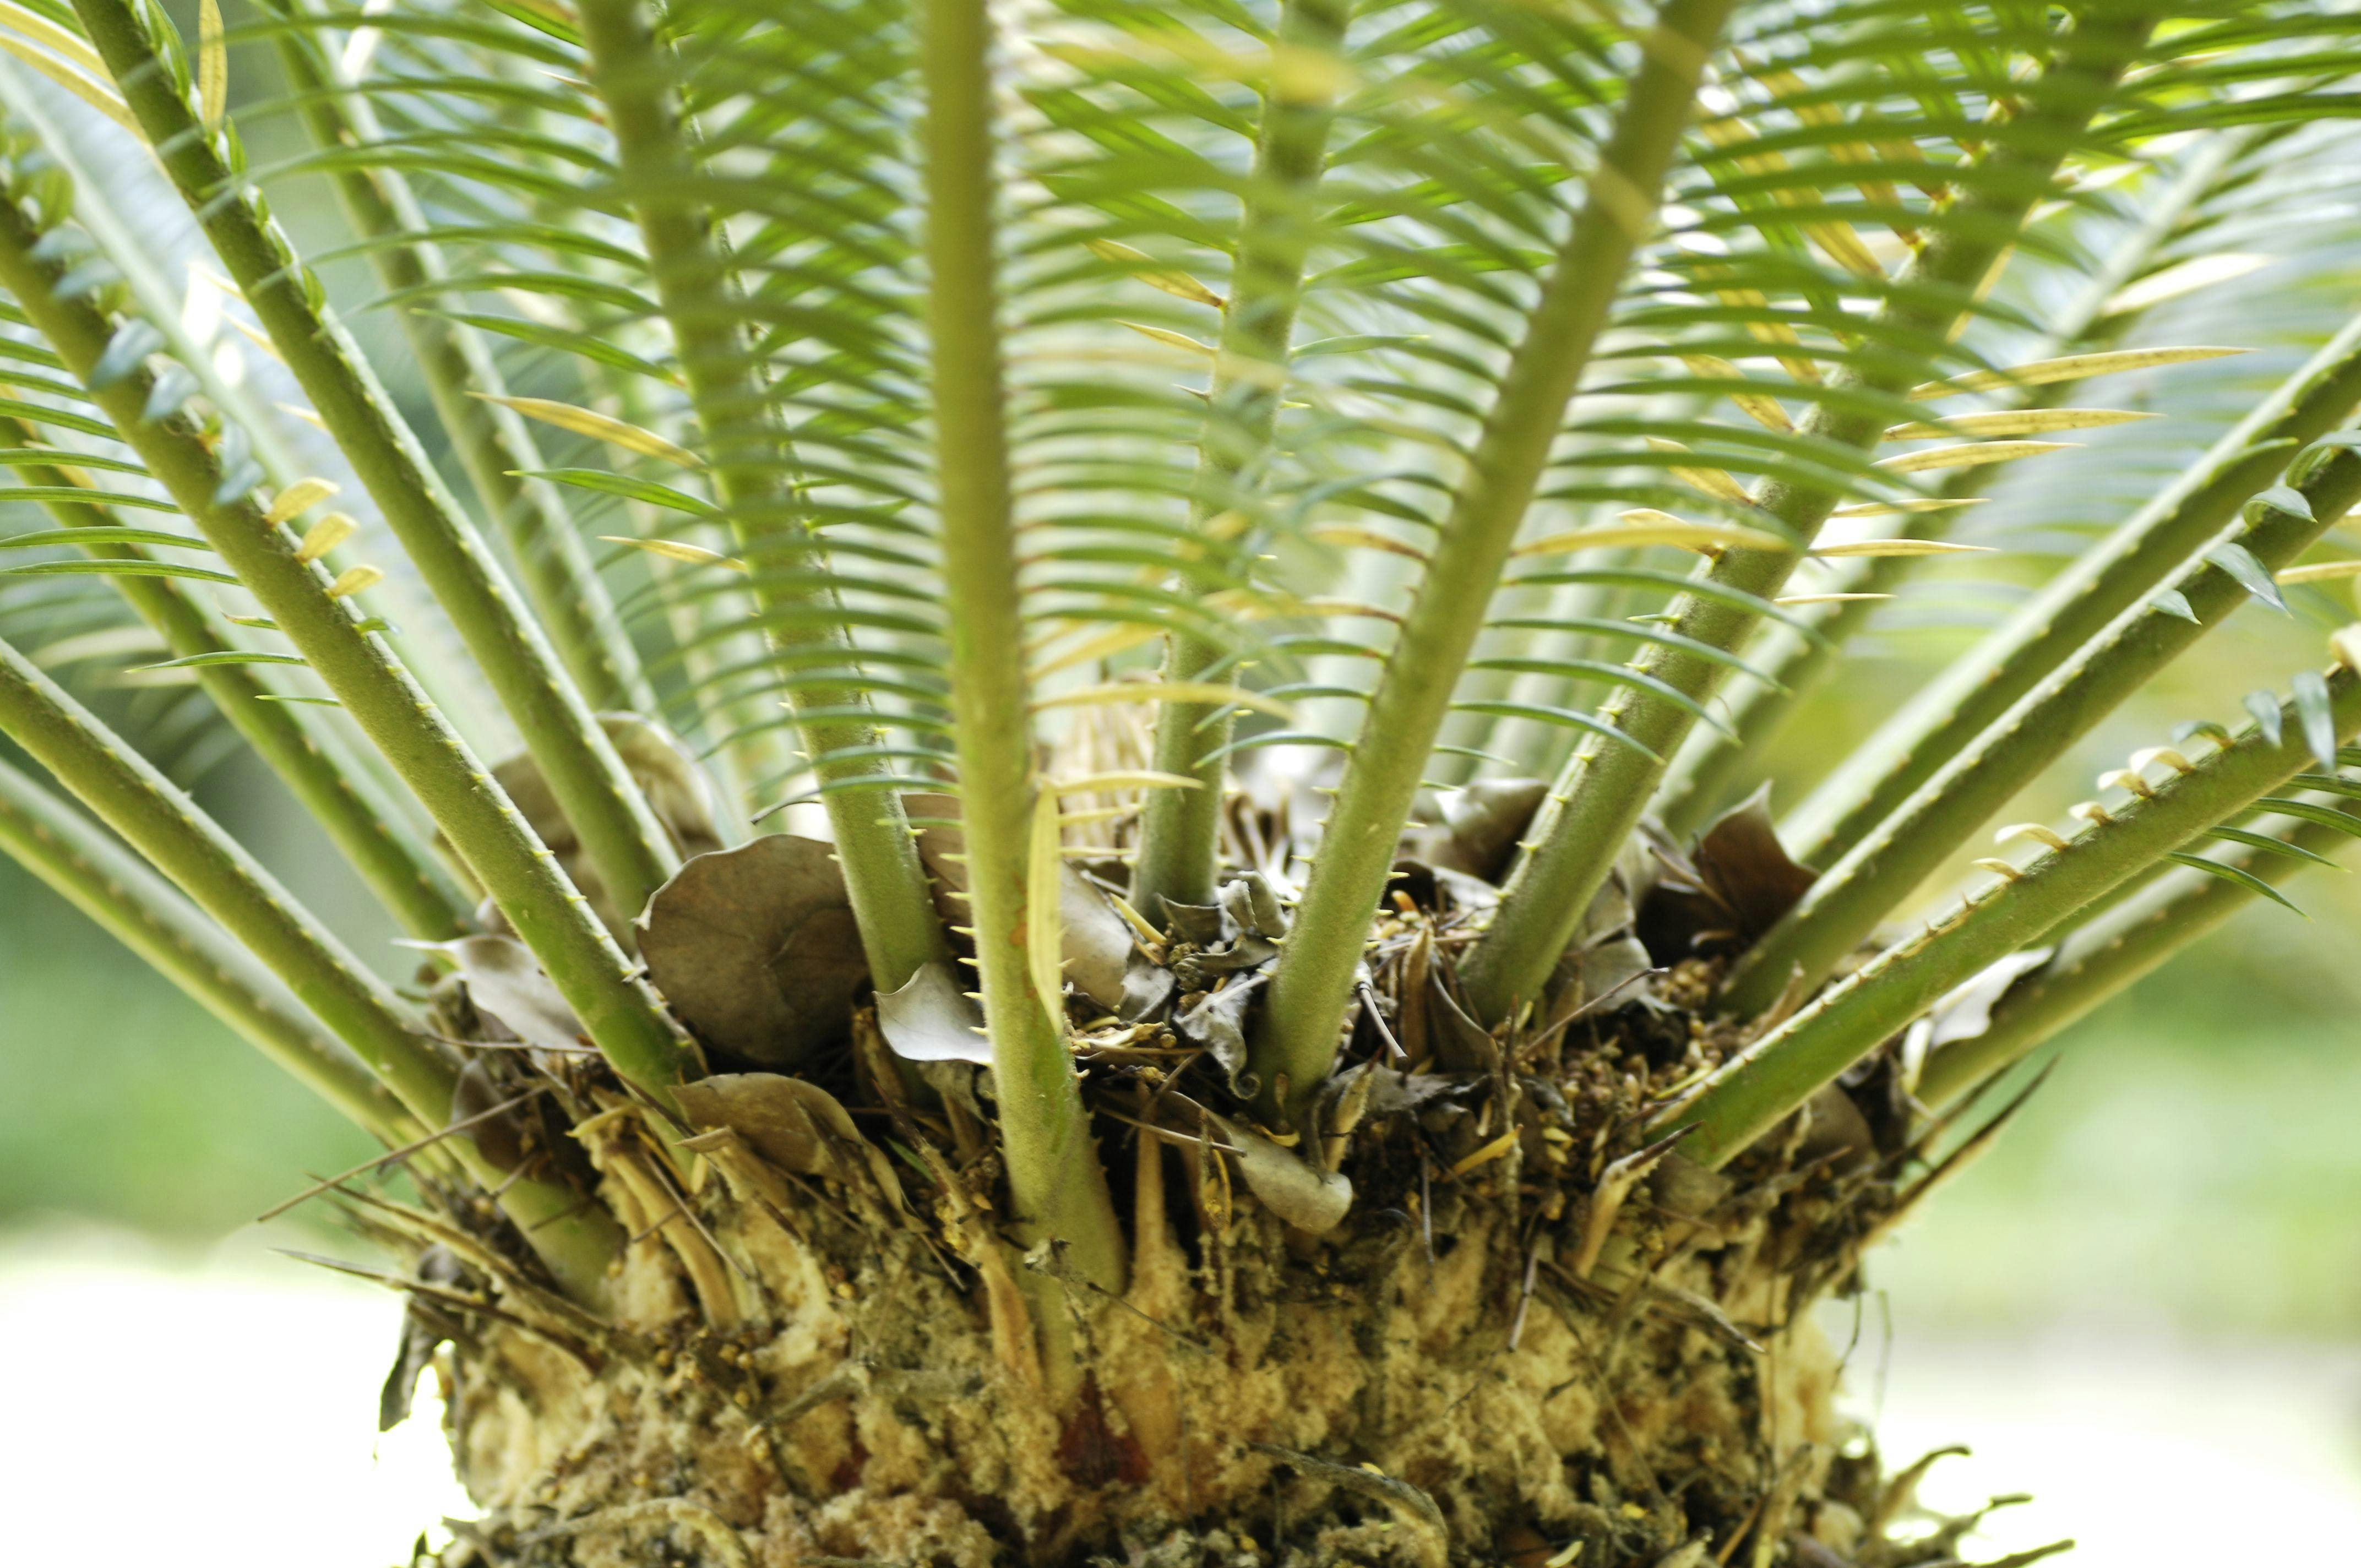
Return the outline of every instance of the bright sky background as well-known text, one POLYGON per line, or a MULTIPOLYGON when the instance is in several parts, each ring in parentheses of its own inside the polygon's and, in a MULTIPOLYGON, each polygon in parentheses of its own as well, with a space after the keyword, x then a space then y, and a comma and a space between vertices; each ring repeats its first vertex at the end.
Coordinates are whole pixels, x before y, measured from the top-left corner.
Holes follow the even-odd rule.
MULTIPOLYGON (((0 1245, 0 1343, 9 1347, 0 1400, 0 1474, 9 1477, 12 1560, 198 1568, 392 1568, 420 1530, 468 1508, 445 1459, 430 1376, 411 1423, 380 1438, 372 1431, 378 1389, 394 1349, 399 1309, 390 1296, 270 1255, 264 1238, 247 1231, 203 1258, 171 1257, 115 1233, 24 1238, 0 1245)), ((2037 1491, 2037 1501, 1997 1514, 1982 1543, 1986 1557, 2072 1534, 2082 1542, 2069 1568, 2170 1568, 2182 1563, 2325 1563, 2361 1537, 2361 1349, 2098 1334, 1968 1340, 1904 1331, 1887 1356, 1882 1431, 1894 1463, 1953 1441, 1973 1444, 1973 1457, 1943 1461, 1925 1489, 1931 1502, 1960 1508, 1996 1492, 2037 1491)), ((1876 1396, 1876 1346, 1864 1343, 1853 1363, 1860 1397, 1876 1396)))

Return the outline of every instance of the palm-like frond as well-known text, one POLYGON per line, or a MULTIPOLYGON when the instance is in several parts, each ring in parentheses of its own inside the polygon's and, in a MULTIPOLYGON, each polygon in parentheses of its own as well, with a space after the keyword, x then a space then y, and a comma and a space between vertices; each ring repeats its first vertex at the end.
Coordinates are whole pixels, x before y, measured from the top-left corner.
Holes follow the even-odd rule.
MULTIPOLYGON (((1483 1027, 1522 1030, 1644 817, 1687 833, 1754 779, 1779 723, 1906 587, 1944 581, 1987 534, 1969 509, 2075 442, 2209 382, 2213 345, 2142 336, 2180 294, 2228 283, 2234 249, 2345 188, 2353 18, 2290 4, 2020 5, 1672 0, 1647 15, 1490 0, 1113 5, 1101 0, 733 0, 370 7, 277 0, 192 53, 149 0, 43 1, 12 37, 86 108, 9 82, 22 145, 0 267, 19 312, 0 334, 20 503, 48 505, 89 553, 36 552, 16 636, 93 630, 82 575, 107 577, 419 937, 454 936, 465 897, 377 791, 388 776, 415 798, 625 1078, 661 1104, 697 1064, 616 944, 680 858, 598 708, 662 709, 708 759, 733 837, 787 805, 822 807, 878 992, 976 966, 1018 1212, 1112 1288, 1123 1255, 1067 1045, 1055 892, 1067 849, 1132 861, 1124 908, 1149 933, 1220 897, 1227 783, 1332 791, 1324 828, 1263 858, 1302 891, 1231 1081, 1281 1134, 1315 1126, 1403 834, 1445 788, 1555 773, 1453 986, 1483 1027), (346 536, 279 413, 240 389, 101 213, 68 217, 74 147, 156 159, 365 508, 362 554, 321 564, 346 536), (363 258, 410 351, 427 440, 416 435, 269 204, 298 175, 332 181, 363 258), (511 722, 580 852, 569 879, 460 738, 477 702, 511 722), (434 636, 368 613, 380 523, 481 679, 437 672, 434 636), (906 795, 959 796, 968 916, 942 921, 906 795), (225 111, 223 71, 269 57, 286 91, 225 111), (249 168, 243 134, 301 126, 312 144, 249 168), (170 542, 124 531, 160 505, 198 530, 170 542), (489 534, 445 488, 430 446, 466 476, 489 534)), ((2202 462, 2103 435, 2137 515, 2095 547, 2064 532, 2104 510, 2026 504, 2015 527, 2075 545, 2036 594, 1793 819, 1828 876, 1738 968, 1724 1003, 1750 1019, 1781 1016, 1795 974, 1815 988, 2015 790, 2316 542, 2352 499, 2341 447, 2282 471, 2361 399, 2345 339, 2202 462)), ((1965 975, 2147 877, 2349 731, 2345 676, 2257 705, 2257 737, 2130 792, 2139 803, 1772 1031, 1681 1113, 1721 1158, 1965 975)), ((2292 271, 2340 266, 2345 228, 2318 222, 2292 271)), ((2018 587, 2047 569, 2016 550, 2000 569, 2018 587)), ((288 961, 326 976, 349 966, 324 948, 288 961)))

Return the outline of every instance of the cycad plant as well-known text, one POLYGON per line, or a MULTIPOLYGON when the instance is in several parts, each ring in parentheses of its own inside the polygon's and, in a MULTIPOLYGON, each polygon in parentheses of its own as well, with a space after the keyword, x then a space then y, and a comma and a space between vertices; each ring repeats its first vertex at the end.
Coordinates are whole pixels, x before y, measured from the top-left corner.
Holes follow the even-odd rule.
POLYGON ((2361 499, 2361 319, 2279 380, 2289 298, 2335 275, 2355 15, 2291 0, 1936 5, 1890 0, 275 0, 170 18, 153 0, 5 3, 0 641, 0 842, 390 1149, 304 1196, 338 1206, 411 1304, 383 1418, 434 1367, 460 1471, 483 1508, 445 1563, 1947 1563, 1970 1521, 1927 1519, 1831 1404, 1837 1363, 1810 1311, 2022 1102, 2002 1075, 2062 1025, 2360 830, 2361 636, 2335 609, 2361 558, 2330 532, 2361 499), (248 747, 407 936, 406 951, 355 950, 172 782, 248 747), (2018 599, 1847 758, 1781 727, 1919 607, 1992 587, 2018 599), (2051 766, 2251 598, 2299 630, 2210 644, 2248 697, 2237 729, 2196 713, 2067 806, 2051 766), (2160 335, 2171 300, 2217 304, 2213 343, 2160 335), (2277 231, 2282 285, 2238 296, 2255 236, 2277 231))

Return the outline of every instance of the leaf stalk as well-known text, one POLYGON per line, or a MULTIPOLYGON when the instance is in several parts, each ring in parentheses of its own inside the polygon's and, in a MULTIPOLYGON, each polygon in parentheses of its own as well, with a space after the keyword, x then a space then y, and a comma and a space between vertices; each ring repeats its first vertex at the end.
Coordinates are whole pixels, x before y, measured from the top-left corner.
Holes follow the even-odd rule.
MULTIPOLYGON (((2150 604, 2129 609, 2099 638, 2026 695, 1823 874, 1799 902, 1737 962, 1718 1004, 1726 1013, 1747 1017, 1769 1008, 1791 985, 1815 990, 1875 927, 2028 783, 2246 600, 2251 590, 2225 567, 2202 558, 2173 584, 2195 619, 2150 604)), ((2318 449, 2299 490, 2306 506, 2301 511, 2258 500, 2248 507, 2252 520, 2234 540, 2268 572, 2288 565, 2361 499, 2361 456, 2343 446, 2318 449)))
MULTIPOLYGON (((1667 762, 1695 723, 1692 708, 1635 686, 1623 686, 1599 710, 1614 736, 1589 735, 1570 758, 1528 835, 1490 926, 1462 963, 1461 980, 1478 1019, 1499 1023, 1540 996, 1556 962, 1636 825, 1667 762)), ((1987 279, 2140 48, 2150 23, 2113 14, 2081 16, 2041 75, 2028 83, 2009 139, 1990 143, 1979 174, 1905 269, 1877 313, 1882 335, 1934 345, 1948 342, 1987 279)), ((1930 358, 1924 353, 1887 352, 1831 378, 1830 392, 1856 394, 1817 401, 1798 431, 1804 436, 1866 453, 1889 423, 1881 404, 1923 377, 1930 358)), ((1802 557, 1802 552, 1732 549, 1700 570, 1699 582, 1765 599, 1775 597, 1802 557)), ((1755 611, 1695 592, 1674 604, 1669 630, 1733 652, 1757 625, 1755 611)), ((1777 479, 1756 487, 1753 504, 1801 542, 1814 539, 1840 499, 1832 489, 1777 479)), ((1632 663, 1633 671, 1669 684, 1695 703, 1714 695, 1729 674, 1725 665, 1675 647, 1652 643, 1632 663)))
MULTIPOLYGON (((416 1122, 438 1130, 449 1123, 458 1069, 431 1044, 401 1001, 233 839, 158 771, 85 711, 12 646, 0 641, 0 732, 5 734, 188 894, 236 945, 265 966, 382 1081, 416 1122)), ((620 1250, 620 1234, 600 1209, 580 1206, 578 1194, 535 1179, 507 1180, 467 1139, 445 1145, 486 1188, 500 1190, 502 1203, 562 1285, 580 1300, 598 1299, 608 1263, 620 1250)), ((244 1024, 259 1027, 272 1055, 340 1104, 346 1089, 325 1057, 285 1038, 284 1019, 266 1020, 253 1010, 262 998, 248 992, 232 971, 209 985, 199 1000, 228 1003, 244 1024)), ((99 908, 133 916, 116 929, 129 939, 171 941, 186 934, 158 927, 161 910, 122 911, 119 896, 93 900, 99 908)), ((70 859, 50 858, 85 894, 99 892, 71 868, 70 859)), ((183 947, 173 966, 184 970, 193 959, 183 947)))
POLYGON ((1653 20, 1627 97, 1530 315, 1368 708, 1339 786, 1290 938, 1279 960, 1251 1052, 1264 1116, 1280 1125, 1300 1125, 1334 1060, 1364 946, 1434 740, 1598 335, 1607 323, 1631 258, 1652 226, 1666 172, 1690 115, 1699 79, 1730 13, 1731 0, 1667 0, 1653 20))
POLYGON ((2235 517, 2239 508, 2275 479, 2301 447, 2333 430, 2361 405, 2361 317, 2356 317, 2192 466, 2095 548, 2067 565, 2004 625, 1925 685, 1780 826, 1791 851, 1806 863, 1825 865, 1850 852, 1942 767, 2117 617, 2147 597, 2235 517))
POLYGON ((990 23, 986 0, 925 0, 920 16, 926 260, 940 553, 948 582, 951 684, 969 899, 996 1086, 1000 1138, 1013 1199, 1028 1237, 1069 1248, 1065 1262, 1104 1290, 1121 1293, 1126 1270, 1125 1245, 1092 1138, 1061 1014, 1053 1017, 1031 976, 1032 900, 1057 897, 1057 881, 1029 875, 1038 792, 1025 669, 997 300, 990 23))
MULTIPOLYGON (((788 442, 744 324, 748 317, 715 220, 696 200, 697 167, 678 99, 675 59, 640 0, 584 0, 577 12, 591 79, 615 142, 621 189, 641 230, 660 308, 675 334, 684 379, 707 443, 710 481, 743 551, 758 567, 753 590, 771 620, 771 640, 781 652, 831 654, 850 676, 858 662, 831 588, 815 586, 811 562, 824 548, 794 489, 788 442)), ((855 683, 804 681, 787 687, 790 708, 815 715, 798 728, 822 784, 844 786, 873 778, 878 787, 837 787, 822 796, 873 980, 879 991, 896 990, 927 963, 945 960, 950 951, 902 803, 893 791, 864 690, 855 683)))
MULTIPOLYGON (((1263 120, 1239 222, 1235 258, 1192 485, 1191 522, 1201 531, 1226 510, 1252 506, 1250 474, 1270 450, 1283 393, 1292 332, 1317 217, 1314 208, 1334 115, 1334 90, 1329 72, 1312 72, 1316 85, 1291 90, 1278 59, 1332 57, 1341 51, 1352 7, 1340 0, 1282 0, 1274 38, 1273 80, 1265 89, 1263 120)), ((1164 901, 1200 905, 1213 904, 1224 775, 1224 757, 1235 723, 1206 703, 1164 704, 1154 730, 1154 768, 1197 781, 1199 788, 1149 791, 1145 798, 1132 897, 1154 919, 1164 901)), ((1224 663, 1230 650, 1184 630, 1169 636, 1163 679, 1176 683, 1204 682, 1224 663)))
MULTIPOLYGON (((1953 987, 2003 957, 2037 942, 2074 913, 2268 794, 2306 767, 2312 751, 2296 703, 2283 709, 2282 740, 2275 745, 2255 726, 2192 768, 2110 812, 2105 820, 2018 873, 1966 898, 1960 908, 1921 934, 1887 949, 1710 1074, 1696 1095, 1660 1119, 1664 1129, 1692 1128, 1682 1151, 1710 1168, 1726 1164, 1953 987)), ((2361 729, 2361 677, 2341 663, 2327 680, 2329 718, 2340 740, 2361 729)))
MULTIPOLYGON (((2015 1062, 2248 907, 2260 896, 2241 883, 2193 869, 2175 867, 2106 912, 2065 934, 2046 963, 2016 980, 1993 1005, 1982 1033, 1938 1045, 1927 1054, 1913 1092, 1921 1102, 1937 1112, 2015 1062)), ((2293 847, 2324 856, 2361 835, 2361 816, 2345 830, 2301 819, 2279 838, 2293 847)), ((2274 886, 2303 870, 2307 861, 2278 853, 2250 855, 2244 870, 2274 886)), ((2330 808, 2355 817, 2356 803, 2343 801, 2330 808)))
POLYGON ((417 1138, 426 1126, 247 948, 105 832, 27 774, 0 762, 0 847, 344 1116, 390 1146, 417 1138))
POLYGON ((584 899, 490 776, 412 682, 379 635, 365 630, 350 598, 330 595, 331 578, 320 563, 299 561, 296 541, 268 523, 252 496, 225 484, 221 462, 186 412, 148 417, 156 376, 142 365, 98 387, 91 384, 118 325, 86 297, 64 298, 57 287, 64 264, 37 250, 40 237, 17 190, 0 207, 0 281, 118 433, 402 778, 566 998, 592 1039, 623 1075, 665 1102, 690 1059, 686 1047, 584 899))
POLYGON ((168 27, 160 11, 141 11, 129 0, 81 0, 77 14, 161 162, 271 340, 509 713, 617 909, 635 913, 678 866, 677 857, 637 784, 472 523, 458 510, 415 437, 255 191, 244 181, 234 126, 210 135, 199 122, 148 24, 168 27))

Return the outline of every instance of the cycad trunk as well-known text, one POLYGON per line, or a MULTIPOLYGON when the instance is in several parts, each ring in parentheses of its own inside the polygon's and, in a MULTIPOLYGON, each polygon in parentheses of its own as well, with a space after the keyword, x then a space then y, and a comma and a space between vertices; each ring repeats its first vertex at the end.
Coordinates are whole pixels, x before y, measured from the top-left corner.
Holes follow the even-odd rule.
POLYGON ((1137 1066, 1134 1115, 1098 1103, 1135 1258, 1122 1300, 1092 1292, 1045 1247, 1019 1256, 985 1208, 997 1176, 964 1111, 912 1109, 863 1027, 826 1093, 767 1073, 728 1077, 690 1115, 724 1125, 667 1147, 658 1119, 577 1077, 568 1085, 600 1110, 572 1131, 599 1169, 598 1190, 636 1237, 612 1278, 606 1328, 521 1285, 523 1268, 444 1248, 423 1258, 401 1383, 450 1328, 439 1369, 459 1472, 485 1513, 444 1556, 445 1563, 1822 1563, 1895 1564, 1945 1558, 1955 1530, 1883 1541, 1896 1512, 1864 1433, 1837 1412, 1838 1356, 1812 1322, 1812 1305, 1853 1280, 1859 1248, 1892 1210, 1898 1119, 1875 1113, 1883 1074, 1719 1175, 1642 1145, 1642 1113, 1741 1041, 1677 1005, 1704 995, 1705 965, 1587 1000, 1575 978, 1553 1019, 1502 1051, 1462 1019, 1432 959, 1451 922, 1409 913, 1375 983, 1406 1049, 1357 1070, 1329 1102, 1324 1146, 1353 1186, 1350 1215, 1318 1236, 1279 1217, 1317 1218, 1323 1202, 1257 1135, 1209 1114, 1180 1136, 1189 1050, 1156 1024, 1100 1057, 1103 1076, 1137 1066), (497 1297, 493 1310, 454 1313, 452 1291, 497 1297))

